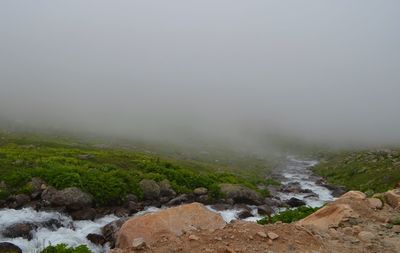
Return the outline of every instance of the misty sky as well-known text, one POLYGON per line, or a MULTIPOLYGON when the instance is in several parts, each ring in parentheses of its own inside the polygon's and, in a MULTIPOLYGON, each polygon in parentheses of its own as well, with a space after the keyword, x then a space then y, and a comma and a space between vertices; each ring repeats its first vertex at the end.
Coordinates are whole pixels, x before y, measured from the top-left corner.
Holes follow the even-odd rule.
POLYGON ((249 1, 190 0, 174 1, 85 1, 79 0, 57 1, 31 1, 1 0, 0 5, 0 115, 29 124, 94 132, 159 139, 177 139, 187 135, 240 139, 274 130, 306 139, 339 143, 400 143, 400 0, 276 1, 257 0, 249 1))

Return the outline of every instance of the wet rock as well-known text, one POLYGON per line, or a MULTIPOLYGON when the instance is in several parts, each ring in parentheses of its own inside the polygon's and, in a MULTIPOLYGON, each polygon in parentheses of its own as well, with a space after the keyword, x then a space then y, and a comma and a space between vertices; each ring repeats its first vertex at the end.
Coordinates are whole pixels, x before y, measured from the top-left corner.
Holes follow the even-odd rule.
POLYGON ((22 250, 17 246, 11 243, 7 242, 0 242, 0 253, 22 253, 22 250))
POLYGON ((91 207, 93 203, 93 197, 89 194, 82 191, 79 188, 75 187, 70 187, 64 189, 60 191, 56 191, 51 197, 50 201, 52 205, 57 206, 64 206, 66 207, 70 210, 78 210, 86 208, 91 207))
POLYGON ((125 200, 128 204, 128 202, 138 202, 138 197, 136 195, 132 194, 128 194, 125 196, 125 200))
POLYGON ((47 204, 50 204, 53 198, 58 191, 57 189, 51 186, 48 187, 42 191, 41 195, 41 199, 47 204))
POLYGON ((160 195, 161 197, 165 197, 172 198, 176 196, 176 193, 172 188, 169 181, 166 179, 164 180, 163 180, 158 183, 160 191, 160 195))
POLYGON ((85 208, 87 209, 77 210, 79 211, 74 211, 70 213, 71 217, 75 220, 94 220, 96 216, 96 210, 93 208, 85 208))
POLYGON ((114 211, 114 214, 118 217, 128 217, 130 213, 128 209, 119 207, 120 208, 116 208, 114 211))
POLYGON ((237 215, 237 217, 240 219, 247 219, 245 218, 251 217, 253 216, 251 212, 252 211, 247 210, 244 210, 240 211, 237 215))
POLYGON ((209 201, 210 200, 208 195, 201 195, 196 197, 196 201, 203 204, 207 204, 209 201))
POLYGON ((293 197, 285 202, 291 207, 297 207, 306 205, 305 201, 304 201, 293 197))
POLYGON ((153 180, 143 179, 139 184, 140 187, 143 192, 144 196, 144 199, 149 200, 154 200, 159 198, 160 196, 160 186, 153 180))
POLYGON ((272 206, 279 207, 288 207, 288 205, 284 202, 279 199, 275 198, 266 198, 264 201, 265 204, 272 207, 272 206))
POLYGON ((37 226, 32 223, 17 223, 19 224, 14 224, 5 228, 5 229, 2 233, 4 237, 13 238, 21 237, 25 239, 30 240, 32 239, 32 236, 31 231, 37 228, 37 226))
POLYGON ((116 242, 117 236, 117 234, 121 227, 128 219, 129 218, 121 218, 121 219, 114 221, 104 226, 101 230, 104 237, 106 241, 110 243, 110 247, 114 247, 116 242))
POLYGON ((106 240, 103 235, 91 233, 87 235, 86 238, 93 243, 97 245, 104 245, 106 242, 106 240))
POLYGON ((208 193, 208 189, 204 187, 200 187, 195 189, 194 189, 193 193, 198 196, 202 195, 206 195, 208 193))
POLYGON ((62 227, 62 225, 60 221, 56 219, 51 219, 43 222, 37 223, 34 224, 38 227, 43 227, 48 229, 54 231, 61 227, 62 227))
POLYGON ((134 202, 130 201, 131 202, 128 202, 126 207, 130 215, 134 214, 143 210, 144 208, 142 207, 144 206, 139 203, 134 202))
POLYGON ((253 205, 258 205, 262 203, 260 195, 256 192, 255 191, 248 188, 240 185, 230 184, 222 184, 220 185, 221 191, 227 198, 229 198, 233 199, 235 203, 241 203, 253 205))
POLYGON ((19 208, 23 206, 24 206, 30 202, 30 197, 28 195, 24 194, 18 194, 14 196, 15 204, 15 208, 19 208))
POLYGON ((266 205, 260 205, 262 206, 258 206, 257 209, 259 215, 265 215, 269 216, 274 213, 273 209, 270 206, 266 205))
POLYGON ((217 211, 222 211, 227 210, 231 208, 231 205, 228 204, 218 203, 213 205, 212 204, 211 208, 217 211))
POLYGON ((340 186, 335 186, 327 184, 323 184, 325 185, 321 185, 323 186, 329 190, 330 190, 333 197, 337 197, 336 198, 341 196, 346 193, 346 189, 344 187, 340 186))
POLYGON ((283 192, 294 193, 301 193, 303 189, 302 190, 301 186, 299 182, 291 182, 283 186, 282 187, 281 191, 283 192))
POLYGON ((183 194, 181 195, 177 196, 179 197, 174 198, 167 203, 167 206, 172 206, 179 205, 184 203, 188 203, 193 200, 192 196, 188 194, 183 194))

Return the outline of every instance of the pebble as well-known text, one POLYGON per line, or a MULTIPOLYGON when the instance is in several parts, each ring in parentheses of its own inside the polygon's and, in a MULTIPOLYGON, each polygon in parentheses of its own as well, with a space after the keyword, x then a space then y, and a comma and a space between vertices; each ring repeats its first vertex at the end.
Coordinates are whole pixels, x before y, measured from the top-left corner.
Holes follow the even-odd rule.
POLYGON ((268 236, 271 240, 275 240, 276 239, 280 236, 273 232, 268 232, 268 236))
POLYGON ((267 238, 267 234, 265 232, 261 231, 257 232, 257 235, 263 238, 267 238))
POLYGON ((359 236, 360 240, 365 241, 370 241, 374 239, 375 237, 375 236, 372 232, 366 231, 361 231, 358 235, 358 238, 359 236))
POLYGON ((196 241, 200 239, 198 236, 194 235, 190 235, 189 238, 189 240, 194 241, 196 241))
POLYGON ((147 246, 146 245, 146 244, 143 238, 139 237, 141 238, 135 238, 132 243, 132 248, 135 249, 141 249, 147 246))

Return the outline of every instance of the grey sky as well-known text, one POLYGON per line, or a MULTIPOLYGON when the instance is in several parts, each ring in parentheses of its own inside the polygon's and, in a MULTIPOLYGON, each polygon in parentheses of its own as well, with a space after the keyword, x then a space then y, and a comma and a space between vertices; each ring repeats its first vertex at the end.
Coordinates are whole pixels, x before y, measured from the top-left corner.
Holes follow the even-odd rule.
POLYGON ((41 125, 122 135, 177 139, 185 134, 202 136, 243 139, 254 132, 258 134, 271 129, 313 140, 334 142, 395 143, 400 141, 400 2, 396 0, 308 1, 193 1, 189 0, 175 1, 28 1, 2 0, 0 6, 0 113, 10 118, 41 125))

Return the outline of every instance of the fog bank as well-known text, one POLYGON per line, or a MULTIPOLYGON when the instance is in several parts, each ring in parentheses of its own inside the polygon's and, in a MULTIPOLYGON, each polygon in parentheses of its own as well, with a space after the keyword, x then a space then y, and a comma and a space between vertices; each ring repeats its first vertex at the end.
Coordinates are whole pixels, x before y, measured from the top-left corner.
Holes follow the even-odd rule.
POLYGON ((208 1, 71 1, 0 1, 0 116, 30 125, 131 137, 182 142, 199 139, 222 140, 248 145, 259 144, 266 134, 276 133, 283 136, 297 137, 303 140, 341 145, 370 144, 396 144, 400 143, 400 32, 399 0, 373 1, 365 0, 343 1, 208 1))

